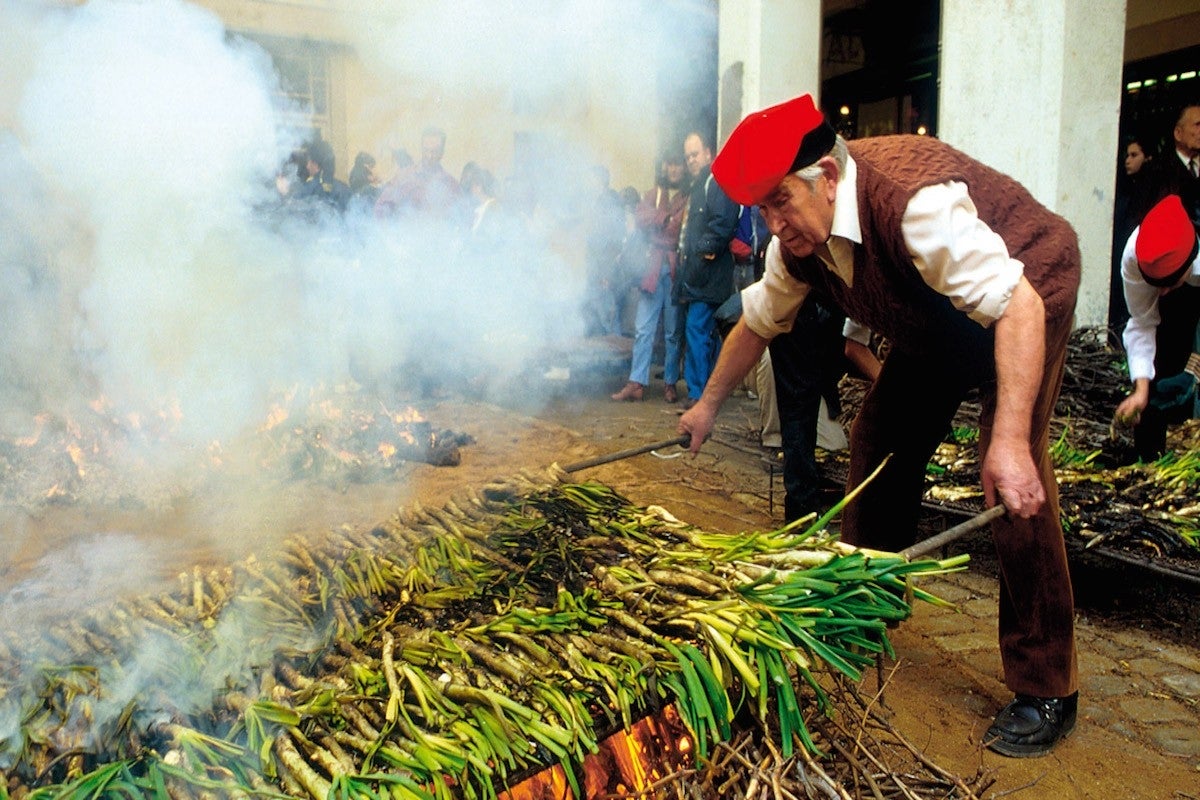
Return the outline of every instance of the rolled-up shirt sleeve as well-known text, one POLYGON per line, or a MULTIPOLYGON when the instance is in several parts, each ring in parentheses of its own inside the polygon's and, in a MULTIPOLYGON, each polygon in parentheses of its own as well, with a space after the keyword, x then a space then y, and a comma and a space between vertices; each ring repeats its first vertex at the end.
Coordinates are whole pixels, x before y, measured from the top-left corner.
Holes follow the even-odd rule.
POLYGON ((1002 238, 979 218, 965 184, 957 180, 922 188, 914 194, 907 206, 901 222, 902 235, 914 263, 927 285, 949 299, 955 307, 986 328, 1002 316, 1024 271, 1024 264, 1011 257, 1002 238))
POLYGON ((787 270, 784 264, 778 239, 772 239, 767 248, 763 278, 742 290, 743 319, 751 331, 764 338, 771 339, 780 334, 790 331, 797 312, 809 291, 808 284, 795 279, 787 270))
POLYGON ((1135 248, 1137 234, 1139 229, 1135 229, 1125 245, 1121 259, 1121 271, 1123 290, 1130 317, 1123 333, 1123 339, 1130 378, 1135 382, 1140 378, 1153 379, 1155 375, 1156 335, 1160 319, 1157 289, 1144 281, 1138 266, 1135 248))

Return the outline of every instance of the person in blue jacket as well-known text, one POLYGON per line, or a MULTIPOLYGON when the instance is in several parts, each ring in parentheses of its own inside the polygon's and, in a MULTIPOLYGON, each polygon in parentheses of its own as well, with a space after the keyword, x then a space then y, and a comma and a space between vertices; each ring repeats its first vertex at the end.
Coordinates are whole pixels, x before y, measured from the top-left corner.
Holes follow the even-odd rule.
POLYGON ((684 140, 685 162, 692 179, 692 186, 680 240, 680 273, 673 288, 673 299, 677 304, 686 306, 684 374, 688 395, 682 406, 687 410, 699 399, 715 364, 720 343, 715 324, 715 310, 733 294, 733 256, 730 245, 738 224, 740 205, 729 198, 711 174, 712 150, 701 134, 693 131, 684 140))

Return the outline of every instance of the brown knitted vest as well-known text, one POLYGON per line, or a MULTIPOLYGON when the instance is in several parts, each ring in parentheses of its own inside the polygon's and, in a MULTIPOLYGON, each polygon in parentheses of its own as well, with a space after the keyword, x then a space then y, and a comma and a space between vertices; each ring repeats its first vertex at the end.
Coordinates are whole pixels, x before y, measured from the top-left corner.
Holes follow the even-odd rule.
POLYGON ((1016 181, 937 140, 919 136, 896 135, 848 142, 849 150, 858 167, 857 192, 863 242, 855 251, 853 287, 848 287, 815 256, 799 259, 783 253, 789 273, 812 286, 818 295, 833 301, 848 315, 890 339, 894 346, 911 353, 964 353, 989 345, 991 334, 924 283, 907 252, 899 225, 911 196, 920 188, 956 179, 966 183, 980 218, 1005 241, 1011 256, 1024 264, 1024 275, 1043 300, 1047 321, 1073 314, 1080 277, 1080 257, 1075 233, 1067 222, 1041 205, 1016 181))

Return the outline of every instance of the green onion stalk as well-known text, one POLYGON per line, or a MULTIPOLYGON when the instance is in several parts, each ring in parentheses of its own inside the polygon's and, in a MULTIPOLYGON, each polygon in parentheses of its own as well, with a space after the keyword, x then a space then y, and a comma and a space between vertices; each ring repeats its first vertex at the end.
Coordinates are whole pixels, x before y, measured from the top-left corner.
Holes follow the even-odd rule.
POLYGON ((607 731, 629 728, 640 717, 673 702, 690 732, 697 760, 734 735, 739 714, 751 714, 765 724, 784 754, 819 751, 810 732, 811 714, 833 714, 825 681, 856 680, 879 656, 893 654, 887 629, 910 615, 913 601, 950 605, 916 586, 914 578, 964 569, 968 557, 916 560, 842 545, 827 527, 857 490, 828 512, 769 531, 715 533, 684 523, 660 507, 638 507, 601 482, 574 483, 562 472, 527 474, 469 491, 438 509, 410 506, 370 532, 346 532, 322 542, 291 541, 277 560, 253 560, 230 571, 192 574, 172 596, 124 602, 113 613, 97 610, 85 624, 94 641, 137 641, 148 630, 176 641, 201 666, 218 653, 229 615, 259 613, 271 624, 249 627, 244 674, 225 673, 205 703, 184 704, 152 685, 132 698, 117 721, 85 723, 111 686, 134 678, 118 654, 90 659, 67 630, 56 645, 38 650, 77 661, 76 669, 40 670, 38 679, 10 680, 0 698, 20 720, 20 736, 0 741, 11 796, 40 798, 203 797, 490 798, 530 773, 561 763, 577 797, 581 765, 607 731))

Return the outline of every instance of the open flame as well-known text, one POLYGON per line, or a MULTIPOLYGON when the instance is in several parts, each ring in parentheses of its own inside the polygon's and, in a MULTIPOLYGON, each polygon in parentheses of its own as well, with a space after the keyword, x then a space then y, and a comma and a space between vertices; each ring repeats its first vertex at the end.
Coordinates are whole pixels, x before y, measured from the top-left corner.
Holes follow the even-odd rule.
POLYGON ((266 418, 263 424, 258 429, 260 432, 272 430, 287 421, 289 415, 287 409, 278 404, 273 404, 269 410, 266 418))
MULTIPOLYGON (((672 704, 634 723, 628 731, 619 731, 599 742, 597 752, 588 755, 583 762, 581 789, 585 800, 603 797, 629 797, 646 798, 667 797, 665 791, 655 791, 654 787, 666 777, 692 764, 691 741, 686 727, 672 704)), ((571 798, 572 794, 560 764, 538 773, 498 795, 499 800, 539 800, 544 797, 571 798)))
POLYGON ((396 424, 401 425, 411 423, 421 423, 426 421, 423 415, 415 407, 407 406, 404 410, 392 415, 396 424))
POLYGON ((34 417, 34 430, 29 436, 23 437, 19 437, 13 440, 14 445, 25 448, 32 447, 37 444, 40 439, 48 419, 48 415, 43 413, 34 417))

